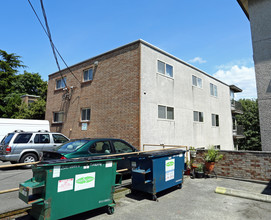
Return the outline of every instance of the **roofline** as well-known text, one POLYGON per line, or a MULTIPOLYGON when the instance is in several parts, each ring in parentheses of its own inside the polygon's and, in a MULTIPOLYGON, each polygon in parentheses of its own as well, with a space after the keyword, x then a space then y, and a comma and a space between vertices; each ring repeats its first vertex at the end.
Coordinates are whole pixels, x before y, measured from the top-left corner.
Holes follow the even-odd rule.
MULTIPOLYGON (((178 58, 151 44, 141 39, 139 39, 137 40, 132 42, 116 48, 114 49, 101 54, 85 60, 75 64, 69 67, 70 69, 76 66, 84 63, 91 60, 97 59, 97 58, 105 55, 116 51, 132 45, 139 43, 141 43, 171 58, 193 69, 203 74, 208 77, 221 83, 229 87, 229 85, 219 80, 203 71, 188 63, 178 58)), ((50 74, 49 77, 63 71, 67 70, 68 68, 63 69, 63 70, 50 74)))
POLYGON ((230 87, 229 85, 230 89, 238 93, 238 92, 242 92, 243 90, 238 87, 234 85, 230 85, 230 87))
MULTIPOLYGON (((248 19, 249 20, 250 20, 249 17, 249 13, 247 9, 245 7, 242 1, 243 0, 237 0, 237 1, 245 14, 248 19)), ((244 0, 246 1, 248 0, 244 0)))
POLYGON ((26 97, 39 98, 41 96, 32 95, 24 94, 26 95, 22 95, 21 98, 26 97))

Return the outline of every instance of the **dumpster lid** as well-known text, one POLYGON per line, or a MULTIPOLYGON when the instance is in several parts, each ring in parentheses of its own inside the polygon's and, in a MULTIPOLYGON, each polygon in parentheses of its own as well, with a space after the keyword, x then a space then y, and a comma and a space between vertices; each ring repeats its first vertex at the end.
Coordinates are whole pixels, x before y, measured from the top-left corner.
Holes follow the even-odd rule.
POLYGON ((98 156, 93 156, 89 157, 76 158, 68 159, 55 159, 42 161, 38 164, 37 164, 38 166, 47 165, 69 163, 78 163, 93 162, 110 161, 119 160, 122 158, 118 157, 114 157, 98 156))
POLYGON ((169 156, 181 154, 184 154, 186 151, 182 149, 169 149, 167 150, 160 150, 149 152, 142 153, 138 155, 132 156, 130 157, 158 157, 169 156))

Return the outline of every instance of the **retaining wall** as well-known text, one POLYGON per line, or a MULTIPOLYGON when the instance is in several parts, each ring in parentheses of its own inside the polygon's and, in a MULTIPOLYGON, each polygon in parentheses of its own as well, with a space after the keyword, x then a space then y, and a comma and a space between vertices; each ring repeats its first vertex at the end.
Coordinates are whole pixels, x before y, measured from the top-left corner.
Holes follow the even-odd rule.
MULTIPOLYGON (((270 181, 271 179, 271 152, 251 151, 220 151, 220 153, 224 155, 222 160, 216 163, 215 167, 215 171, 217 175, 221 176, 238 178, 251 180, 270 181)), ((195 159, 195 163, 204 163, 204 155, 208 150, 197 150, 197 156, 195 159)))

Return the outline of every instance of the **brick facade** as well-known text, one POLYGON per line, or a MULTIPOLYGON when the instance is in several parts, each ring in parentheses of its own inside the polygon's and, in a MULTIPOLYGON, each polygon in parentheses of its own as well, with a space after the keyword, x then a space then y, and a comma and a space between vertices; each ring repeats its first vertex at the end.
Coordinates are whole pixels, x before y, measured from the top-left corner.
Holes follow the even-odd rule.
POLYGON ((52 131, 60 132, 71 138, 98 137, 108 137, 124 139, 139 149, 140 143, 140 43, 136 42, 106 53, 72 66, 71 69, 81 83, 78 82, 67 69, 62 71, 62 75, 66 77, 66 83, 69 88, 73 87, 70 91, 71 96, 70 99, 63 99, 63 95, 67 92, 62 89, 56 91, 56 80, 61 77, 59 72, 49 76, 46 111, 46 119, 50 122, 52 131), (81 108, 91 108, 91 114, 86 131, 82 131, 81 112, 81 108), (93 81, 83 82, 83 71, 91 67, 94 67, 94 73, 93 81), (53 112, 58 112, 63 110, 64 114, 63 123, 53 123, 53 112), (98 67, 94 66, 94 61, 98 61, 98 67))
MULTIPOLYGON (((238 178, 251 180, 270 181, 271 179, 271 152, 241 151, 220 151, 220 153, 224 155, 222 160, 215 164, 215 170, 217 175, 221 176, 238 178)), ((200 163, 204 163, 204 154, 208 151, 204 150, 197 150, 197 156, 194 162, 200 163)))

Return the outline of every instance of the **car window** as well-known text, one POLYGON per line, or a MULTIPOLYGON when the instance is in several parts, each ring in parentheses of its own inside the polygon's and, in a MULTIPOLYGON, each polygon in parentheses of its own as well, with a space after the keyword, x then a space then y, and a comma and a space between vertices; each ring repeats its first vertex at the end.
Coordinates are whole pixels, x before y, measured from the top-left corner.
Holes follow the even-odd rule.
POLYGON ((19 143, 28 143, 32 135, 32 133, 24 133, 22 134, 18 134, 14 141, 14 143, 18 144, 19 143))
POLYGON ((14 135, 14 133, 10 133, 6 136, 5 136, 1 142, 1 144, 5 145, 9 144, 10 141, 14 135))
POLYGON ((111 149, 109 141, 98 141, 100 142, 96 142, 90 146, 90 150, 89 148, 90 153, 108 154, 110 154, 112 152, 111 149))
POLYGON ((58 134, 52 134, 54 142, 55 143, 64 143, 68 141, 68 139, 62 135, 58 134))
POLYGON ((34 143, 36 144, 45 143, 50 143, 50 139, 49 134, 36 134, 34 139, 34 143))
POLYGON ((73 141, 70 141, 62 145, 57 148, 57 151, 65 153, 67 153, 75 151, 85 144, 86 142, 87 144, 88 140, 77 140, 73 141))
POLYGON ((132 152, 134 151, 132 147, 125 143, 120 141, 113 141, 113 145, 115 148, 116 153, 125 153, 132 152))

